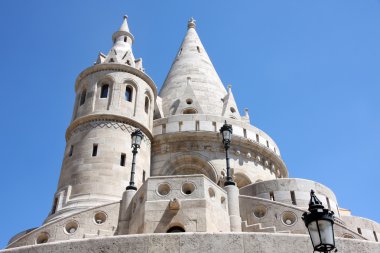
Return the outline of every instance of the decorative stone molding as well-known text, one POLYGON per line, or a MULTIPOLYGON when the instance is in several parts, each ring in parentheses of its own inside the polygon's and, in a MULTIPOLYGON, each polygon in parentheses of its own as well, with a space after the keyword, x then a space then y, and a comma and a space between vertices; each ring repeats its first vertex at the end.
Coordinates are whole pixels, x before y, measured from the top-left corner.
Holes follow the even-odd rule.
POLYGON ((79 126, 84 125, 95 122, 95 124, 91 124, 88 128, 82 130, 87 130, 92 128, 109 126, 109 128, 113 127, 113 128, 122 130, 123 131, 127 131, 130 133, 137 128, 143 131, 145 137, 144 140, 150 146, 151 141, 153 138, 153 136, 147 127, 131 119, 111 114, 112 115, 106 114, 95 114, 82 117, 81 117, 72 122, 66 131, 66 141, 68 141, 73 133, 79 126), (116 123, 110 125, 106 123, 111 123, 111 122, 116 123))
MULTIPOLYGON (((93 120, 95 121, 90 121, 84 124, 80 125, 71 132, 71 135, 74 134, 92 129, 99 128, 108 128, 119 129, 124 132, 127 132, 131 134, 133 132, 138 128, 134 127, 133 127, 125 123, 112 121, 102 120, 93 120)), ((151 143, 149 139, 145 137, 145 134, 143 140, 145 142, 148 147, 150 147, 151 143)))

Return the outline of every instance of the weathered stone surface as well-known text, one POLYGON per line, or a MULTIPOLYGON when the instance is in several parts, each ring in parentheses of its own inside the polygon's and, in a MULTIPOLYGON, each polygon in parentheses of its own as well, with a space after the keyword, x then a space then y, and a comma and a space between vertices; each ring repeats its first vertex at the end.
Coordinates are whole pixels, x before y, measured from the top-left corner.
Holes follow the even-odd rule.
MULTIPOLYGON (((312 246, 309 237, 305 235, 277 234, 255 233, 183 233, 179 234, 151 234, 119 236, 91 239, 76 240, 52 243, 35 246, 23 247, 0 251, 2 253, 61 253, 65 252, 88 253, 125 253, 129 252, 140 253, 154 252, 155 253, 166 253, 170 252, 175 253, 179 252, 184 253, 203 252, 214 253, 288 253, 290 252, 301 253, 312 252, 312 246)), ((362 240, 339 239, 339 237, 336 241, 338 252, 349 253, 380 253, 380 244, 362 240)))

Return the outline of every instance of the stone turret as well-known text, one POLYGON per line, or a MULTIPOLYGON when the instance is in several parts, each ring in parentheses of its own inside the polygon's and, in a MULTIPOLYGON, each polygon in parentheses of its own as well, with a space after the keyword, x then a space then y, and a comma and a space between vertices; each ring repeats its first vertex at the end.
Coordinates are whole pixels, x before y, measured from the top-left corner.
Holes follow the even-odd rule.
MULTIPOLYGON (((153 133, 154 133, 154 142, 152 146, 152 160, 151 175, 157 176, 203 174, 222 187, 225 179, 225 151, 218 131, 225 121, 232 125, 234 132, 231 150, 231 164, 233 171, 233 176, 239 188, 257 181, 288 177, 287 169, 279 154, 279 149, 274 141, 266 133, 250 124, 248 112, 242 117, 240 114, 230 86, 226 91, 195 29, 196 25, 194 19, 190 19, 187 26, 187 32, 160 92, 160 98, 157 102, 153 133)), ((239 224, 239 220, 234 218, 234 223, 239 224)))
POLYGON ((223 109, 223 100, 227 93, 197 33, 195 29, 195 19, 191 19, 188 23, 188 30, 164 83, 160 93, 162 100, 162 105, 164 116, 183 114, 209 114, 221 116, 223 109))
POLYGON ((157 94, 155 83, 142 71, 141 60, 136 61, 132 51, 132 46, 134 38, 129 29, 126 15, 119 30, 112 35, 113 46, 107 55, 100 53, 96 64, 84 70, 78 77, 75 85, 76 97, 72 121, 66 132, 66 145, 58 187, 54 197, 53 207, 47 221, 57 219, 88 208, 120 200, 130 178, 131 150, 131 132, 138 128, 142 130, 145 136, 139 154, 142 158, 137 165, 135 180, 138 188, 150 174, 150 159, 154 105, 157 94))

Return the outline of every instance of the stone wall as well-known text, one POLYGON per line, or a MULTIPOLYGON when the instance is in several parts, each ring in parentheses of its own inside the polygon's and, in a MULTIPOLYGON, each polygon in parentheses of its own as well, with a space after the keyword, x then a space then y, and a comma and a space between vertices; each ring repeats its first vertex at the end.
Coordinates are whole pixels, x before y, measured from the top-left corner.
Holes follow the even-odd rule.
POLYGON ((369 240, 373 241, 380 242, 380 224, 374 221, 365 218, 354 216, 341 216, 341 218, 345 223, 346 225, 356 232, 359 233, 369 240))
POLYGON ((279 202, 296 206, 307 209, 310 199, 310 192, 312 189, 315 191, 316 195, 325 207, 333 211, 337 217, 339 217, 338 206, 335 194, 327 187, 319 183, 310 180, 293 178, 282 178, 274 180, 270 180, 246 186, 240 190, 240 195, 252 196, 267 199, 271 199, 279 202))
POLYGON ((119 202, 114 203, 101 206, 68 216, 43 225, 22 236, 16 236, 10 240, 8 247, 10 248, 23 246, 27 245, 31 245, 61 241, 73 240, 77 239, 110 236, 114 235, 117 227, 119 214, 119 202))
MULTIPOLYGON (((313 252, 311 241, 308 235, 277 234, 259 233, 182 233, 178 234, 148 234, 107 237, 94 239, 87 239, 67 241, 12 249, 0 251, 2 253, 64 253, 68 252, 85 253, 119 253, 123 252, 146 253, 158 253, 163 252, 168 253, 187 252, 192 253, 196 252, 219 253, 302 253, 313 252)), ((347 253, 380 253, 380 244, 361 240, 353 240, 340 238, 336 238, 336 244, 338 252, 347 253)))

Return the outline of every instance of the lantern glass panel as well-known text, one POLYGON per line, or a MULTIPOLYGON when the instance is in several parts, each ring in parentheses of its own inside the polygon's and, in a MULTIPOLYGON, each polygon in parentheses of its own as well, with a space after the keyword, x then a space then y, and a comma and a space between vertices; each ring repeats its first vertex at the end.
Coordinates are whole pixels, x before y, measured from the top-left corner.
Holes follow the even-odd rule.
POLYGON ((132 135, 132 145, 135 145, 136 143, 136 138, 137 136, 136 135, 132 135))
POLYGON ((136 135, 135 140, 135 144, 139 146, 140 146, 142 138, 141 135, 136 135))
POLYGON ((317 225, 317 221, 312 221, 308 226, 309 233, 312 241, 313 246, 315 247, 321 244, 320 236, 319 233, 317 225))
POLYGON ((231 132, 227 130, 224 130, 223 133, 223 139, 227 141, 229 141, 231 138, 231 132))
POLYGON ((320 220, 318 221, 321 237, 321 243, 324 244, 334 245, 334 241, 333 226, 330 220, 320 220))

